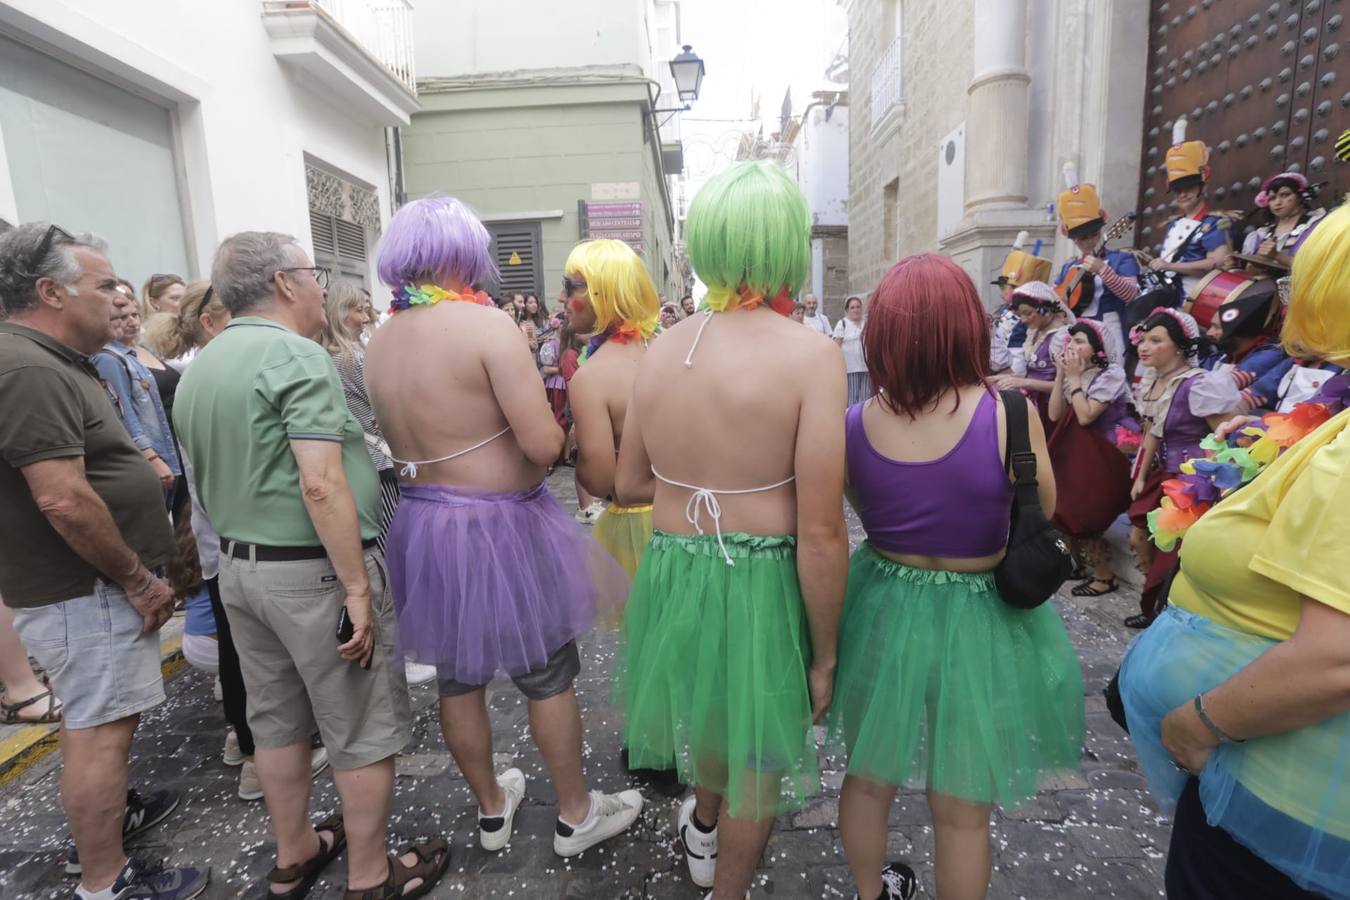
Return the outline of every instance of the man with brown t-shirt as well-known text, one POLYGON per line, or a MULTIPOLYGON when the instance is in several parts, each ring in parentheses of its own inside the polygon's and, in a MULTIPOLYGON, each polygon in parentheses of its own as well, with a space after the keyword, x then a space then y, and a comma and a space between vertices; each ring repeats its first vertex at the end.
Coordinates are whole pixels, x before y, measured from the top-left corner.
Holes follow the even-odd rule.
POLYGON ((157 476, 123 428, 110 396, 87 357, 110 339, 112 322, 128 305, 101 242, 42 223, 23 225, 0 236, 0 301, 8 318, 0 323, 0 547, 0 592, 15 613, 15 626, 64 699, 62 797, 83 870, 76 896, 88 900, 123 897, 187 900, 202 892, 209 879, 209 868, 148 869, 140 859, 127 859, 122 842, 127 799, 128 753, 139 715, 164 700, 157 630, 172 616, 173 592, 154 572, 172 555, 173 538, 157 476))

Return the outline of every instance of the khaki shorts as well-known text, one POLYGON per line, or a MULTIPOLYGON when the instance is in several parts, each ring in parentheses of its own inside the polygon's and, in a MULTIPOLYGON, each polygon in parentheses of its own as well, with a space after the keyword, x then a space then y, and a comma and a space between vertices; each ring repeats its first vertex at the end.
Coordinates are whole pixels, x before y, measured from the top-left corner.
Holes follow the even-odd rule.
POLYGON ((219 584, 247 692, 247 719, 257 747, 271 749, 306 743, 317 729, 335 769, 350 770, 375 763, 399 753, 409 741, 411 716, 403 662, 394 656, 395 618, 382 552, 372 548, 364 553, 374 612, 375 646, 370 670, 345 660, 337 653, 336 631, 346 595, 329 560, 255 561, 236 559, 223 552, 220 558, 219 584))

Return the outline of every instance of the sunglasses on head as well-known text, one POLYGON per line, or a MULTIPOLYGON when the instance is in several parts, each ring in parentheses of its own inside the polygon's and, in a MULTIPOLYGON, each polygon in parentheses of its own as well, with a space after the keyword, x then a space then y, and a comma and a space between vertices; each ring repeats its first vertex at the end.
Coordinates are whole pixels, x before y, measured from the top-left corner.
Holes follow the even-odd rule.
POLYGON ((68 232, 53 223, 48 227, 42 239, 28 261, 27 267, 30 273, 36 275, 38 269, 45 260, 51 249, 54 240, 58 235, 68 242, 74 242, 73 236, 68 232))

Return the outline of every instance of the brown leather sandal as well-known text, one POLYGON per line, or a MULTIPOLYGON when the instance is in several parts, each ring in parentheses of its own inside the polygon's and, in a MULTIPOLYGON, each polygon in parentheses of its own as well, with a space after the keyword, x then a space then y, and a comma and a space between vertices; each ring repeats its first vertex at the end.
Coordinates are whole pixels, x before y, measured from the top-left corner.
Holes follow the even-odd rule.
POLYGON ((321 836, 319 852, 305 862, 284 868, 274 867, 267 876, 269 884, 280 884, 298 881, 296 886, 283 893, 272 892, 270 888, 263 893, 264 900, 301 900, 306 897, 324 868, 346 848, 345 828, 341 813, 335 813, 313 826, 317 832, 328 832, 332 834, 332 843, 325 847, 321 836))
POLYGON ((62 717, 62 705, 49 686, 46 690, 26 700, 15 703, 11 703, 0 700, 0 725, 10 725, 14 724, 25 725, 46 724, 60 722, 62 717), (45 708, 35 717, 24 717, 20 711, 35 706, 45 700, 45 708))
POLYGON ((436 838, 405 847, 388 858, 389 874, 385 882, 370 888, 361 890, 346 890, 343 900, 413 900, 428 893, 441 878, 450 862, 450 847, 443 838, 436 838), (399 859, 407 853, 415 854, 419 861, 411 866, 405 866, 399 859), (422 879, 422 884, 404 893, 404 886, 415 879, 422 879))

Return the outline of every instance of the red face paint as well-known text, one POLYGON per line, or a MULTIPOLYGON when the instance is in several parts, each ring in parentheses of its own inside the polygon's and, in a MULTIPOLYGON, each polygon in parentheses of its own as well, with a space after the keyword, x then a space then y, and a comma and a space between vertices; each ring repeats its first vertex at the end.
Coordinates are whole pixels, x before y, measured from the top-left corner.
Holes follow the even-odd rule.
POLYGON ((574 298, 568 301, 569 309, 574 313, 579 313, 583 311, 585 307, 584 302, 579 298, 574 298))

